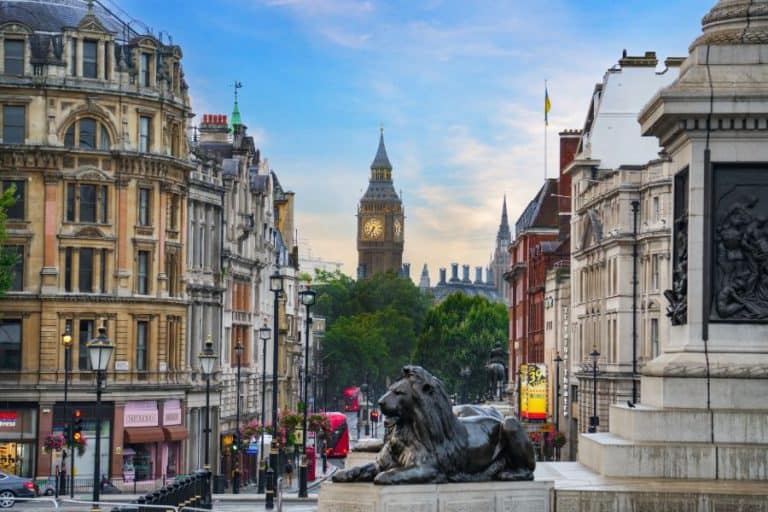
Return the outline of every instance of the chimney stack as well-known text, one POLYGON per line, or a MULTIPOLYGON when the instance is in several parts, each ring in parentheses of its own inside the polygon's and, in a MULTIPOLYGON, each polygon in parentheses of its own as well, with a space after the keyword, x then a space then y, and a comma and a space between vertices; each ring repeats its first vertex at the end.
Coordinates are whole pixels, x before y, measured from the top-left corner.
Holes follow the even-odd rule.
POLYGON ((470 266, 468 265, 463 265, 462 267, 462 271, 463 277, 462 282, 467 283, 471 283, 470 276, 470 266))
POLYGON ((446 269, 444 268, 440 268, 439 271, 439 284, 441 285, 445 285, 446 283, 446 269))
POLYGON ((452 276, 450 281, 453 282, 457 282, 459 281, 458 274, 458 264, 456 263, 452 263, 451 266, 452 276))
POLYGON ((228 142, 227 138, 229 131, 229 127, 227 123, 227 115, 221 114, 204 114, 199 128, 200 140, 201 143, 210 142, 228 142))

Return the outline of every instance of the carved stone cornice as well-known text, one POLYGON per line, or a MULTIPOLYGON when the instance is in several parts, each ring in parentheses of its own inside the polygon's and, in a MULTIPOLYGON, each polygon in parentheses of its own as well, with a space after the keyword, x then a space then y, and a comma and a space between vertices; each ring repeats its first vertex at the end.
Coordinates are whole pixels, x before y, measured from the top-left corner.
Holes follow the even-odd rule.
POLYGON ((29 146, 13 146, 0 144, 0 169, 15 170, 54 170, 63 168, 63 155, 66 151, 65 149, 49 148, 41 148, 29 146))

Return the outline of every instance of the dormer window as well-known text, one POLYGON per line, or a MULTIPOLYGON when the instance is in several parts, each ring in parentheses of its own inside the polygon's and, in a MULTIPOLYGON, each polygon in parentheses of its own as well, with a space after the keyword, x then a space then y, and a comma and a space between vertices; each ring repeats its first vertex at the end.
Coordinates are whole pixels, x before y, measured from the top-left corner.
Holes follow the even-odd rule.
POLYGON ((92 118, 82 118, 72 124, 67 131, 65 135, 65 146, 71 148, 109 151, 111 144, 109 132, 103 124, 92 118))
POLYGON ((141 86, 146 87, 150 87, 151 83, 151 76, 150 72, 151 64, 151 54, 143 52, 140 55, 140 82, 141 86))
POLYGON ((4 73, 7 75, 14 75, 19 76, 24 75, 24 52, 25 44, 24 40, 5 39, 4 44, 4 73))
POLYGON ((95 40, 89 40, 87 39, 83 41, 83 61, 82 65, 83 77, 90 78, 98 78, 98 60, 97 56, 98 48, 98 42, 95 40))

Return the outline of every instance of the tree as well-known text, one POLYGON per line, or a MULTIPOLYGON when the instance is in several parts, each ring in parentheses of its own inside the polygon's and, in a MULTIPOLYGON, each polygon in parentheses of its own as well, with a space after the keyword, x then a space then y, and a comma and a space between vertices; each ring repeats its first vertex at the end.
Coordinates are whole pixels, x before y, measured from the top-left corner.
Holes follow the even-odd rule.
POLYGON ((454 293, 428 312, 414 352, 414 360, 429 370, 443 381, 448 389, 461 395, 465 385, 460 374, 461 368, 468 367, 472 372, 467 385, 467 391, 471 397, 484 393, 487 389, 487 381, 484 367, 490 351, 497 342, 505 346, 508 338, 508 317, 506 307, 501 303, 493 303, 483 297, 470 297, 462 293, 454 293))
MULTIPOLYGON (((323 364, 328 370, 328 389, 336 396, 340 396, 343 389, 350 386, 358 386, 366 381, 376 393, 383 391, 388 378, 396 378, 402 366, 410 362, 418 334, 429 306, 429 301, 410 280, 401 277, 392 272, 377 274, 370 279, 357 282, 340 273, 317 272, 315 276, 317 296, 314 312, 326 318, 326 332, 323 343, 323 364)), ((371 395, 371 401, 377 396, 371 395)))
MULTIPOLYGON (((5 250, 0 250, 0 296, 4 295, 5 291, 10 287, 13 278, 12 269, 16 262, 17 255, 5 250)), ((7 237, 6 227, 7 215, 7 209, 15 203, 15 187, 9 187, 0 196, 0 249, 2 249, 7 237)))

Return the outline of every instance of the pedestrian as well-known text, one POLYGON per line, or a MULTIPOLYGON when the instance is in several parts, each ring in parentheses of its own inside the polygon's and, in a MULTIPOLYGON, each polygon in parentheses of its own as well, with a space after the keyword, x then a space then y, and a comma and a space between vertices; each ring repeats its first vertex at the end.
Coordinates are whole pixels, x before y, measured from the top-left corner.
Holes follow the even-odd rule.
POLYGON ((292 461, 288 460, 285 467, 285 474, 287 482, 288 487, 292 487, 292 480, 293 468, 292 461))

